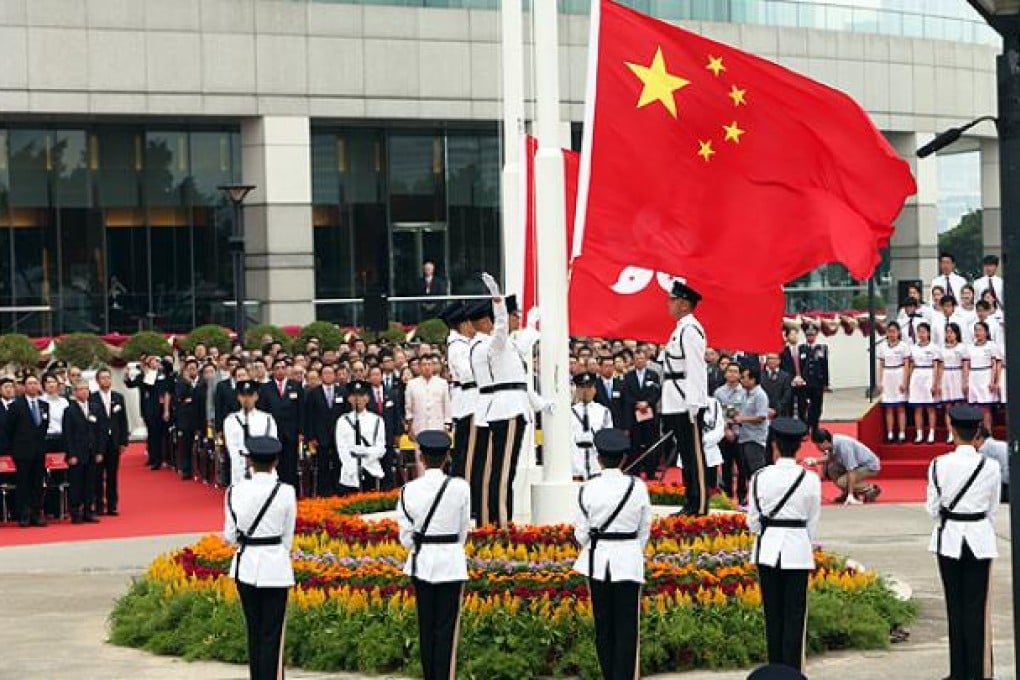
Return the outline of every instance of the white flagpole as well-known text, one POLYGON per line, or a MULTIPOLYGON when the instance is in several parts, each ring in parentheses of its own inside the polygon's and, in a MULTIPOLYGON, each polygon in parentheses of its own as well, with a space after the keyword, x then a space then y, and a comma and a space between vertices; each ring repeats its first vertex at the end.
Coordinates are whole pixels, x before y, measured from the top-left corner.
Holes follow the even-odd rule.
POLYGON ((532 521, 536 525, 569 522, 577 505, 571 471, 570 418, 569 335, 567 309, 567 270, 564 167, 561 143, 558 24, 558 13, 556 0, 535 0, 532 8, 535 55, 536 125, 539 147, 535 160, 536 224, 536 247, 539 293, 542 311, 542 338, 540 346, 540 382, 542 396, 555 402, 555 412, 543 414, 543 481, 532 488, 532 521))
POLYGON ((524 198, 522 192, 524 180, 523 158, 524 118, 524 74, 522 0, 501 0, 501 47, 502 69, 503 125, 502 211, 502 235, 504 270, 504 292, 521 295, 523 289, 525 240, 524 198))

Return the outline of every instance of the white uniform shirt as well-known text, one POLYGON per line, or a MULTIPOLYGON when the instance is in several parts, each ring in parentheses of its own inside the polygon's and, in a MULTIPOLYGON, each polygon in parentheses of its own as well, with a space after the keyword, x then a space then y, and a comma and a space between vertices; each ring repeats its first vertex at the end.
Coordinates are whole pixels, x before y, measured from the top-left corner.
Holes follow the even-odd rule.
POLYGON ((876 350, 877 357, 882 363, 884 368, 893 370, 901 368, 911 359, 911 344, 900 340, 895 346, 891 345, 887 342, 879 344, 876 350))
POLYGON ((772 527, 762 533, 762 514, 770 515, 775 507, 793 485, 803 469, 792 458, 780 457, 774 465, 763 468, 752 477, 747 522, 750 531, 758 535, 755 547, 758 552, 758 564, 792 570, 814 568, 813 543, 821 508, 821 481, 815 472, 805 471, 805 477, 800 485, 773 519, 805 520, 807 529, 772 527))
POLYGON ((49 406, 49 418, 46 436, 60 436, 62 432, 63 415, 69 404, 68 400, 60 396, 43 395, 41 399, 47 402, 49 406))
MULTIPOLYGON (((994 558, 998 556, 994 522, 995 514, 1000 500, 1001 474, 998 463, 991 459, 985 459, 984 467, 967 492, 952 510, 956 513, 986 513, 986 519, 974 522, 946 521, 942 535, 940 555, 960 559, 964 539, 977 559, 994 558)), ((933 530, 929 546, 930 552, 938 552, 939 540, 940 507, 950 505, 983 458, 971 445, 961 445, 954 451, 936 458, 929 467, 926 508, 937 524, 933 530), (937 473, 938 489, 933 481, 937 473)))
POLYGON ((458 420, 472 415, 474 410, 477 397, 477 387, 465 389, 461 385, 475 382, 469 355, 469 339, 465 337, 456 331, 451 331, 448 341, 447 361, 449 368, 451 380, 458 385, 451 385, 451 403, 452 417, 458 420))
POLYGON ((947 277, 940 274, 932 279, 929 291, 935 288, 936 286, 941 287, 946 294, 951 294, 959 302, 962 292, 963 287, 967 284, 967 280, 962 276, 954 272, 947 277))
POLYGON ((602 405, 593 401, 586 404, 582 402, 575 403, 572 407, 571 426, 573 455, 572 460, 573 476, 587 479, 599 473, 601 469, 597 457, 597 452, 593 444, 595 432, 613 427, 611 412, 602 405), (585 429, 583 424, 586 412, 589 428, 585 429))
POLYGON ((707 367, 705 359, 706 339, 702 326, 691 313, 678 321, 676 328, 665 349, 660 412, 664 414, 684 413, 706 407, 708 398, 707 387, 707 367), (667 377, 671 373, 684 373, 686 378, 676 379, 667 377))
POLYGON ((966 314, 961 314, 959 308, 948 318, 940 311, 935 314, 931 323, 931 338, 933 343, 941 347, 945 345, 945 334, 946 328, 949 323, 955 323, 960 327, 961 335, 960 341, 964 343, 971 343, 973 340, 973 327, 972 323, 968 323, 968 318, 966 314))
POLYGON ((453 419, 449 386, 446 380, 436 376, 426 380, 422 375, 414 378, 407 384, 404 395, 405 407, 405 420, 409 421, 412 433, 416 435, 423 430, 443 430, 451 424, 453 419))
MULTIPOLYGON (((704 426, 702 438, 702 443, 705 455, 706 466, 712 468, 723 463, 720 444, 725 435, 726 427, 726 415, 718 400, 710 396, 704 417, 704 426)), ((681 456, 677 456, 677 467, 682 467, 681 456)))
POLYGON ((246 414, 243 410, 235 412, 226 417, 223 427, 224 431, 224 441, 228 451, 231 468, 231 481, 236 484, 245 478, 247 468, 246 447, 245 441, 249 437, 266 436, 274 438, 278 437, 276 424, 274 418, 269 414, 258 409, 254 409, 246 414), (244 428, 247 423, 247 434, 244 428))
POLYGON ((919 311, 909 316, 905 311, 901 309, 897 318, 899 324, 901 329, 901 338, 908 343, 913 343, 917 341, 917 326, 921 323, 929 323, 930 327, 929 316, 924 314, 919 311), (911 325, 913 328, 913 338, 910 331, 911 325))
MULTIPOLYGON (((488 361, 489 345, 492 339, 490 335, 482 333, 476 333, 469 343, 469 360, 474 378, 479 390, 485 386, 493 384, 493 376, 488 361)), ((474 427, 488 427, 485 419, 492 396, 491 394, 483 394, 479 391, 474 403, 473 422, 474 427)))
MULTIPOLYGON (((296 494, 293 487, 284 482, 253 533, 253 537, 282 536, 281 545, 245 546, 236 577, 243 583, 258 587, 290 587, 295 583, 291 557, 296 517, 296 494)), ((238 528, 247 534, 256 517, 268 498, 278 480, 276 472, 268 473, 255 473, 251 479, 242 479, 231 486, 226 495, 224 537, 228 542, 237 544, 238 528), (235 524, 234 515, 238 518, 235 524)), ((229 574, 234 574, 238 558, 235 553, 229 574)))
MULTIPOLYGON (((528 363, 534 355, 534 347, 540 340, 540 333, 537 329, 530 327, 523 327, 510 333, 510 342, 514 345, 526 368, 528 363)), ((545 403, 536 392, 534 386, 533 373, 526 370, 528 386, 528 397, 532 411, 541 411, 545 403)))
POLYGON ((1000 349, 993 341, 987 341, 981 345, 975 344, 968 345, 966 358, 970 361, 970 371, 991 369, 994 365, 994 360, 1002 360, 1002 354, 1000 349))
MULTIPOLYGON (((422 545, 417 560, 417 578, 432 583, 467 581, 468 575, 464 545, 470 526, 470 486, 464 479, 452 478, 428 526, 426 535, 445 535, 456 534, 460 537, 458 543, 422 545)), ((413 551, 413 536, 421 527, 444 481, 447 477, 441 470, 433 468, 426 470, 422 476, 406 484, 401 493, 397 516, 400 542, 408 550, 413 551)), ((413 555, 409 555, 403 572, 411 576, 413 555)))
POLYGON ((600 581, 605 580, 607 571, 614 582, 627 581, 643 583, 645 570, 644 549, 650 535, 651 515, 651 506, 647 488, 642 480, 624 474, 617 468, 603 470, 601 475, 584 483, 579 491, 578 501, 579 509, 575 521, 575 538, 582 548, 574 567, 575 571, 600 581), (601 529, 623 499, 631 479, 634 479, 634 488, 627 502, 614 521, 603 531, 626 533, 637 531, 637 539, 616 541, 599 541, 594 558, 594 574, 589 574, 590 535, 591 527, 601 529))
POLYGON ((532 410, 528 394, 528 375, 525 363, 516 346, 509 338, 509 320, 505 300, 493 304, 495 322, 492 337, 488 347, 487 361, 494 385, 517 383, 525 385, 523 389, 506 390, 493 393, 485 416, 487 422, 507 420, 523 415, 528 416, 532 410))
MULTIPOLYGON (((1004 330, 1001 318, 993 314, 984 319, 989 331, 988 338, 998 346, 1002 347, 1004 340, 1004 330)), ((973 323, 976 323, 981 319, 975 318, 973 323)), ((971 342, 974 340, 972 336, 971 342)), ((973 331, 971 335, 973 336, 973 331)))
POLYGON ((990 288, 994 290, 995 295, 1000 304, 1004 301, 1003 294, 1003 281, 1000 276, 996 275, 990 277, 984 276, 980 277, 974 281, 973 285, 977 298, 980 299, 984 292, 990 288))
POLYGON ((336 448, 341 465, 340 484, 350 488, 360 488, 361 481, 358 472, 358 460, 360 456, 362 470, 379 480, 384 477, 381 461, 386 452, 386 442, 385 425, 381 417, 365 409, 360 413, 348 412, 337 420, 335 435, 336 448), (355 435, 355 423, 357 423, 361 437, 365 443, 359 443, 355 435))
POLYGON ((930 342, 924 346, 918 345, 913 345, 910 350, 910 358, 913 369, 921 368, 926 370, 930 368, 934 370, 935 363, 942 361, 943 349, 930 342))
POLYGON ((984 441, 978 452, 994 460, 999 463, 1001 483, 1005 485, 1009 485, 1009 466, 1008 443, 989 437, 984 441))

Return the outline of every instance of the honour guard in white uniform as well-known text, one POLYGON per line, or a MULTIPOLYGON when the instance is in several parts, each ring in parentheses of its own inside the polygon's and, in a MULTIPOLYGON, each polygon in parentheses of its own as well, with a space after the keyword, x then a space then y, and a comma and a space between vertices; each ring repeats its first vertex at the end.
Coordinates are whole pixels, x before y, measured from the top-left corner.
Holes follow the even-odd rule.
POLYGON ((1001 474, 998 462, 981 455, 974 446, 984 415, 980 409, 961 405, 950 410, 951 425, 956 449, 933 460, 928 471, 927 509, 936 523, 928 549, 936 554, 944 591, 947 612, 950 652, 950 679, 989 679, 993 677, 988 595, 992 560, 998 556, 994 520, 1000 496, 1001 474))
POLYGON ((411 578, 415 591, 418 616, 421 662, 425 680, 452 680, 456 674, 456 654, 461 602, 464 584, 468 577, 464 546, 470 527, 470 487, 465 480, 445 475, 442 468, 447 461, 451 443, 449 436, 441 431, 432 430, 418 433, 417 441, 426 470, 422 476, 408 483, 402 490, 399 503, 398 520, 401 544, 410 551, 404 570, 411 578))
POLYGON ((574 376, 573 381, 578 400, 572 407, 572 416, 571 425, 573 445, 572 467, 575 480, 584 481, 596 476, 601 470, 594 444, 594 438, 599 431, 613 427, 611 411, 595 401, 596 377, 593 373, 582 372, 574 376))
POLYGON ((481 279, 492 296, 494 324, 485 359, 491 378, 491 383, 479 387, 480 393, 492 395, 484 417, 489 429, 491 454, 483 478, 482 524, 494 523, 502 527, 508 526, 513 517, 514 504, 513 489, 524 434, 532 409, 529 397, 528 377, 525 363, 509 338, 509 314, 506 303, 494 278, 484 272, 481 279))
POLYGON ((704 411, 707 405, 707 367, 705 359, 706 339, 704 330, 692 313, 702 298, 699 293, 679 280, 674 280, 669 299, 669 311, 677 321, 677 326, 664 351, 661 410, 664 431, 672 432, 682 466, 686 498, 683 514, 704 515, 708 512, 709 491, 707 481, 707 468, 702 441, 704 411))
POLYGON ((381 462, 386 453, 386 438, 385 423, 380 416, 367 410, 368 398, 370 387, 366 381, 355 380, 349 383, 348 392, 353 411, 338 417, 335 434, 336 447, 341 467, 340 484, 343 492, 348 493, 364 490, 377 490, 384 473, 381 462))
POLYGON ((454 437, 450 475, 466 479, 467 462, 471 451, 472 420, 478 392, 470 361, 470 343, 475 333, 474 328, 467 317, 467 309, 464 303, 457 302, 449 306, 441 313, 440 317, 450 330, 447 342, 447 364, 450 372, 451 404, 454 437))
POLYGON ((774 664, 781 664, 803 671, 808 578, 815 565, 812 543, 820 514, 821 498, 821 482, 817 475, 798 466, 796 455, 808 430, 807 425, 796 418, 779 418, 772 422, 774 464, 761 469, 751 479, 747 524, 750 531, 757 535, 752 559, 758 568, 765 620, 768 661, 774 664))
POLYGON ((230 463, 230 481, 232 485, 248 477, 246 441, 253 437, 266 437, 277 438, 277 427, 274 419, 270 414, 255 408, 258 400, 259 384, 251 379, 237 382, 236 389, 242 410, 236 411, 225 418, 223 427, 225 444, 228 451, 230 463))
POLYGON ((476 303, 467 310, 466 314, 476 332, 469 342, 469 360, 477 388, 477 396, 475 400, 465 477, 471 487, 472 517, 479 524, 488 523, 487 490, 484 478, 491 464, 491 452, 490 431, 485 417, 493 394, 489 390, 493 383, 493 376, 488 359, 494 315, 491 300, 484 300, 476 303))
POLYGON ((224 535, 226 540, 238 546, 229 571, 236 582, 246 622, 249 665, 251 680, 276 680, 283 677, 283 638, 288 592, 295 583, 291 557, 296 517, 296 491, 292 486, 281 482, 275 471, 276 459, 283 446, 276 438, 257 436, 245 441, 245 449, 253 471, 251 478, 235 481, 226 494, 224 535))
POLYGON ((620 468, 630 448, 630 436, 623 430, 603 429, 593 438, 603 472, 583 485, 578 494, 579 511, 575 520, 575 538, 582 548, 573 570, 588 577, 595 628, 595 645, 603 677, 607 680, 632 680, 639 677, 639 629, 640 595, 645 575, 644 548, 649 538, 651 521, 651 503, 645 483, 635 476, 624 474, 620 468))

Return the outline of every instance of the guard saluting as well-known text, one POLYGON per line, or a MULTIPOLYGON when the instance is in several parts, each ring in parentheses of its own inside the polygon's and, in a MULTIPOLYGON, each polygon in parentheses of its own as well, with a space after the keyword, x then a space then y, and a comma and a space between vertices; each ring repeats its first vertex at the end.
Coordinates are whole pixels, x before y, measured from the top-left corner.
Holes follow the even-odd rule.
POLYGON ((246 442, 252 437, 266 437, 277 438, 277 428, 274 418, 269 414, 254 407, 258 399, 259 384, 251 379, 237 382, 236 390, 242 409, 227 416, 224 422, 224 438, 230 461, 230 483, 235 484, 248 476, 246 442))
POLYGON ((757 564, 764 610, 768 659, 771 664, 782 664, 803 671, 808 577, 815 566, 812 544, 821 506, 821 483, 817 475, 798 466, 795 457, 808 430, 806 424, 795 418, 778 418, 772 423, 773 451, 777 464, 760 469, 750 480, 751 500, 746 522, 751 532, 757 534, 752 561, 757 564))
POLYGON ((601 469, 595 449, 594 438, 599 431, 613 427, 612 413, 604 406, 594 401, 597 377, 592 373, 583 372, 576 375, 573 379, 578 400, 572 407, 572 419, 571 424, 573 444, 573 455, 572 459, 573 477, 577 480, 587 480, 597 475, 601 469))
POLYGON ((977 452, 973 445, 983 420, 983 411, 969 406, 956 406, 949 412, 956 450, 932 460, 928 474, 927 509, 936 522, 928 549, 936 554, 946 602, 950 648, 950 678, 969 679, 993 678, 993 671, 988 601, 991 561, 998 556, 993 520, 999 501, 1001 472, 997 462, 977 452))
POLYGON ((295 582, 290 555, 294 534, 296 515, 296 493, 293 487, 280 481, 275 472, 276 459, 282 447, 278 439, 267 437, 253 437, 244 442, 253 472, 251 479, 243 479, 234 483, 227 492, 224 535, 227 541, 239 546, 232 561, 230 574, 235 578, 246 622, 250 676, 252 680, 276 680, 283 677, 283 651, 282 646, 288 591, 295 582))
POLYGON ((476 332, 467 317, 467 309, 464 303, 453 303, 439 315, 450 330, 447 345, 447 364, 450 370, 451 402, 454 430, 454 446, 451 467, 451 475, 466 479, 467 461, 472 449, 472 420, 478 393, 470 358, 470 342, 476 332))
POLYGON ((603 472, 583 485, 578 494, 579 512, 575 520, 575 537, 582 549, 573 569, 588 577, 595 627, 595 644, 603 677, 607 680, 632 680, 639 675, 638 657, 640 597, 641 585, 644 581, 644 548, 650 535, 651 505, 644 481, 621 472, 621 465, 630 448, 630 436, 623 430, 603 429, 593 438, 603 472))
POLYGON ((679 321, 665 349, 663 361, 664 369, 661 394, 661 411, 664 430, 672 433, 682 464, 686 498, 684 514, 705 515, 708 511, 707 469, 702 440, 704 412, 708 402, 707 386, 706 339, 704 330, 693 314, 702 296, 680 280, 674 280, 668 303, 670 314, 679 321))
POLYGON ((408 483, 401 492, 398 517, 401 544, 411 552, 403 571, 410 576, 415 590, 419 627, 421 663, 425 680, 450 680, 456 676, 456 650, 463 585, 468 576, 464 546, 470 525, 470 486, 462 479, 447 476, 442 469, 447 460, 451 443, 449 436, 441 431, 427 430, 418 434, 417 441, 426 469, 423 476, 408 483))

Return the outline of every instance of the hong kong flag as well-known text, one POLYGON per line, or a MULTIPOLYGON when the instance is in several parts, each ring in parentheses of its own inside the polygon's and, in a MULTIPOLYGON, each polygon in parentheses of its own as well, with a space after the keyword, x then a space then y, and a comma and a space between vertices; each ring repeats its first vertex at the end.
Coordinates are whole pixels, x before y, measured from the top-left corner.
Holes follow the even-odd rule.
POLYGON ((916 191, 907 163, 898 157, 858 105, 846 95, 774 64, 651 18, 607 0, 593 3, 592 63, 579 186, 578 225, 574 238, 585 258, 681 275, 702 288, 732 290, 739 298, 773 290, 827 262, 841 262, 857 280, 870 277, 906 198, 916 191))

